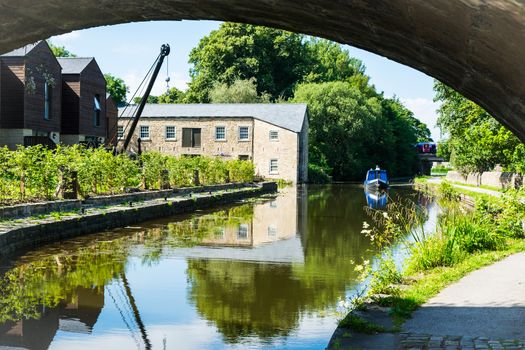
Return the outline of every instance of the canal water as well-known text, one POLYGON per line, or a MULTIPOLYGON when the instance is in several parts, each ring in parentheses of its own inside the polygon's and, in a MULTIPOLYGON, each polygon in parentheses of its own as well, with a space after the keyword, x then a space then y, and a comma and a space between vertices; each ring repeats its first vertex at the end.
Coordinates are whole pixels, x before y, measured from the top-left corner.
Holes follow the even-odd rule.
MULTIPOLYGON (((362 188, 346 185, 288 187, 278 194, 241 203, 224 208, 147 222, 131 227, 104 232, 46 246, 0 262, 0 346, 33 349, 324 349, 337 325, 337 309, 339 300, 357 287, 354 264, 379 254, 361 232, 363 221, 371 222, 364 209, 367 203, 373 206, 385 205, 385 198, 367 198, 362 188)), ((390 189, 390 200, 416 195, 410 188, 390 189)))

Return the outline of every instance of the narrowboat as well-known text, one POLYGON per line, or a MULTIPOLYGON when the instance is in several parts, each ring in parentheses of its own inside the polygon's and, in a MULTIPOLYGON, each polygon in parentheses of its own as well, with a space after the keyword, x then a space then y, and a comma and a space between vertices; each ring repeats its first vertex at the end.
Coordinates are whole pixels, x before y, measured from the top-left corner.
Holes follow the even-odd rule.
POLYGON ((381 169, 377 166, 375 169, 371 169, 367 171, 366 178, 364 182, 365 188, 376 189, 387 189, 389 186, 387 171, 381 169))

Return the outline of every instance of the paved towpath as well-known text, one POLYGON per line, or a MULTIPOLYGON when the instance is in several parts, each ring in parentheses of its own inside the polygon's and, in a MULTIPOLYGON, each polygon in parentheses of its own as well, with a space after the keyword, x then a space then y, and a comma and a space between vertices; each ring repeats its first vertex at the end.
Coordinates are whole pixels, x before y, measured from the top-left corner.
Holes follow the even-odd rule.
POLYGON ((455 349, 482 348, 491 349, 522 348, 525 340, 525 253, 518 253, 494 264, 471 273, 443 290, 419 309, 413 313, 412 318, 403 325, 403 329, 410 334, 402 335, 406 342, 401 341, 401 348, 447 348, 444 343, 447 335, 450 348, 455 349), (419 337, 415 342, 406 341, 409 337, 419 337), (437 347, 439 340, 441 345, 437 347))
MULTIPOLYGON (((498 197, 499 197, 504 193, 494 190, 492 190, 478 187, 468 186, 452 183, 451 184, 455 187, 460 188, 466 190, 479 193, 486 194, 498 197)), ((443 177, 435 177, 427 180, 428 183, 438 184, 442 182, 443 177)))

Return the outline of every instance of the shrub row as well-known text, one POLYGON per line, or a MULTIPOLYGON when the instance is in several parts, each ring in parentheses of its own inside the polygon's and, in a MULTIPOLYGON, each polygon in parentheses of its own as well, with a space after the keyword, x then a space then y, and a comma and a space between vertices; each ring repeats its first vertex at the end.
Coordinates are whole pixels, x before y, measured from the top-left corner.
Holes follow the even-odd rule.
POLYGON ((59 187, 71 180, 72 174, 76 173, 81 196, 122 193, 131 188, 158 189, 165 185, 174 188, 194 185, 194 171, 198 169, 200 184, 204 185, 231 182, 252 182, 254 177, 254 166, 250 161, 228 160, 200 156, 192 157, 163 155, 157 152, 147 152, 135 159, 123 154, 115 155, 103 148, 91 149, 77 145, 73 146, 60 146, 53 151, 41 146, 20 147, 15 151, 11 151, 5 147, 0 149, 0 203, 11 203, 15 201, 27 201, 41 199, 53 199, 57 197, 59 187))

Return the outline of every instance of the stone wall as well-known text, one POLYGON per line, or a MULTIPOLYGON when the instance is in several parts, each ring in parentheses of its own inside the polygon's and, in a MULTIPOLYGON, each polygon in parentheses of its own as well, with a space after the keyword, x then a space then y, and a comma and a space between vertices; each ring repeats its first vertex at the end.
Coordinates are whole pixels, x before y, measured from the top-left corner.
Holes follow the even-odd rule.
POLYGON ((470 173, 465 176, 456 171, 449 171, 447 174, 446 179, 450 181, 462 183, 469 185, 480 186, 487 186, 500 189, 517 189, 523 187, 523 180, 521 175, 508 172, 495 171, 480 173, 470 173))
MULTIPOLYGON (((142 141, 141 146, 143 151, 156 151, 172 155, 202 155, 214 157, 218 156, 226 160, 237 159, 241 156, 246 156, 254 162, 256 174, 268 179, 282 179, 296 183, 307 179, 308 143, 308 127, 307 123, 300 134, 250 117, 244 118, 165 118, 143 117, 138 124, 130 145, 132 150, 137 150, 137 140, 140 130, 140 126, 149 126, 150 138, 142 141), (182 128, 201 128, 201 146, 192 148, 182 147, 182 128), (215 126, 224 126, 226 130, 226 140, 215 140, 215 126), (249 140, 239 140, 239 126, 249 126, 249 140), (176 137, 170 140, 166 140, 166 126, 176 126, 176 137), (277 172, 270 173, 270 159, 277 159, 279 168, 277 172), (279 138, 275 141, 271 141, 269 137, 270 130, 278 132, 279 138), (299 156, 299 142, 302 142, 303 156, 299 156)), ((126 126, 128 119, 119 118, 119 125, 126 126)))
POLYGON ((265 183, 260 186, 240 189, 236 191, 216 193, 205 196, 182 199, 175 201, 155 201, 132 207, 124 207, 120 210, 65 218, 59 221, 31 225, 11 230, 0 234, 0 255, 12 254, 23 249, 35 248, 43 244, 87 234, 129 225, 161 217, 165 217, 176 214, 191 212, 196 210, 234 202, 240 199, 252 197, 271 192, 277 191, 277 185, 273 183, 265 183))
POLYGON ((296 183, 298 182, 299 154, 299 137, 297 133, 257 120, 254 121, 254 162, 256 174, 268 179, 282 179, 296 183), (270 173, 270 159, 277 159, 278 171, 270 173), (278 131, 278 140, 270 141, 269 136, 270 131, 278 131))

